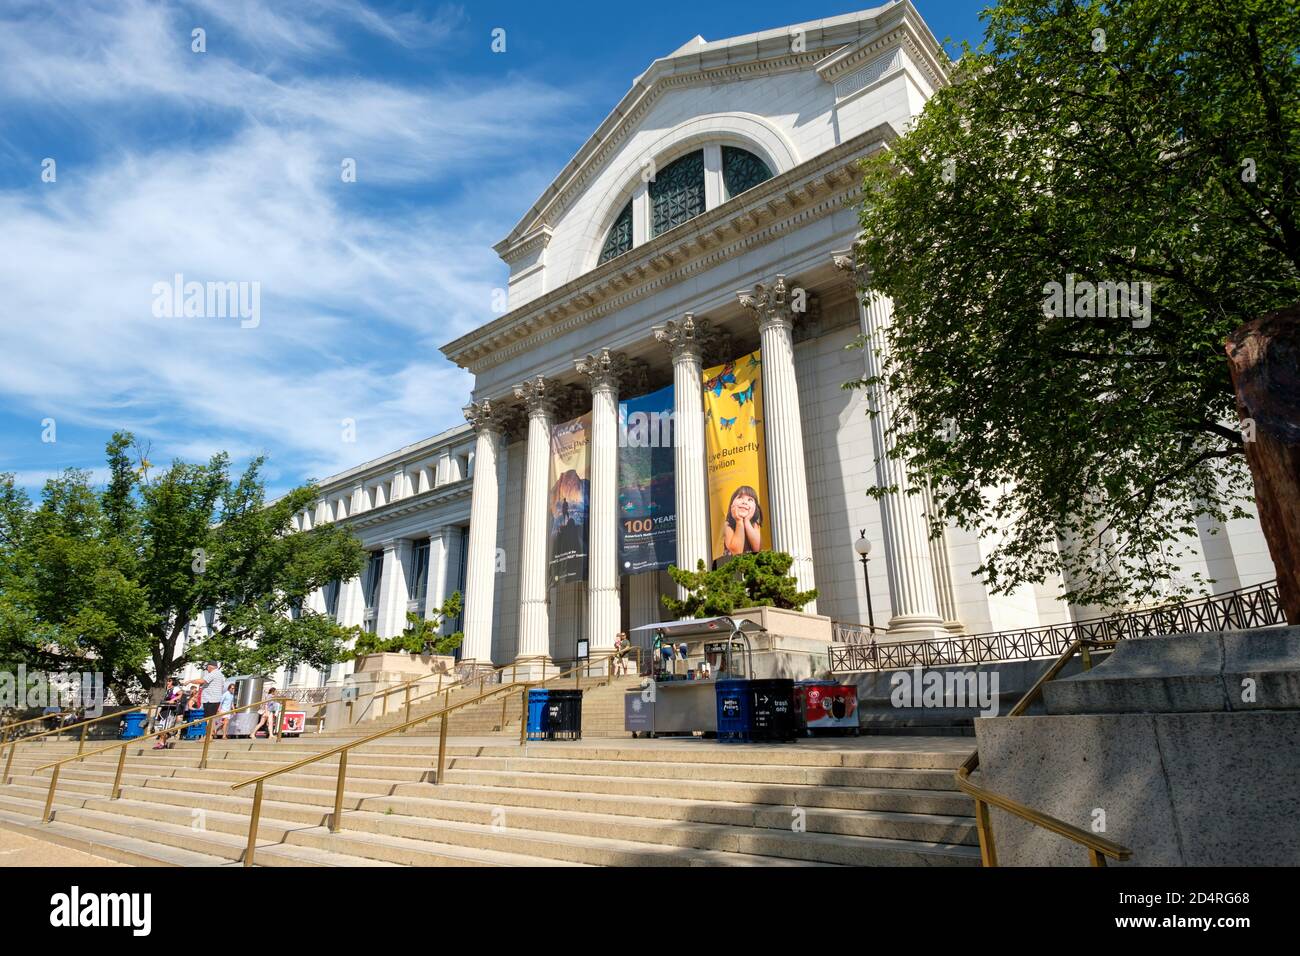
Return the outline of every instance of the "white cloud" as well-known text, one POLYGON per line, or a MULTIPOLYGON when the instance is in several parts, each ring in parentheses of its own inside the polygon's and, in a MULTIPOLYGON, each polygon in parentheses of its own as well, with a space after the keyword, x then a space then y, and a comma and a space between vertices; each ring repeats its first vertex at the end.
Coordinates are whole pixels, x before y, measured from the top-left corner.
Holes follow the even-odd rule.
MULTIPOLYGON (((93 157, 60 164, 58 182, 0 191, 0 283, 6 290, 0 397, 9 407, 105 432, 127 426, 154 442, 154 462, 177 456, 200 461, 221 447, 240 457, 270 451, 275 474, 323 477, 455 424, 471 378, 443 360, 436 347, 490 318, 491 291, 505 276, 489 245, 509 228, 519 203, 486 222, 483 213, 503 206, 489 160, 517 169, 518 147, 553 137, 569 100, 554 90, 519 80, 407 88, 381 81, 255 70, 212 54, 200 59, 189 52, 187 17, 134 0, 125 4, 32 16, 35 7, 18 5, 0 25, 0 102, 49 105, 93 131, 93 157), (191 280, 260 282, 261 323, 242 330, 234 320, 153 317, 151 287, 178 273, 191 280), (382 186, 429 183, 428 199, 413 207, 390 199, 382 186), (151 112, 179 123, 174 141, 138 131, 151 112), (455 174, 478 168, 483 201, 463 193, 455 174), (359 183, 341 183, 338 164, 343 155, 358 158, 359 183), (356 420, 356 444, 341 442, 340 421, 356 420)), ((328 48, 339 39, 327 26, 304 24, 298 7, 215 4, 201 6, 275 46, 294 34, 285 56, 328 48)), ((357 3, 333 0, 325 12, 393 42, 430 43, 458 21, 454 7, 428 21, 384 19, 357 3)))

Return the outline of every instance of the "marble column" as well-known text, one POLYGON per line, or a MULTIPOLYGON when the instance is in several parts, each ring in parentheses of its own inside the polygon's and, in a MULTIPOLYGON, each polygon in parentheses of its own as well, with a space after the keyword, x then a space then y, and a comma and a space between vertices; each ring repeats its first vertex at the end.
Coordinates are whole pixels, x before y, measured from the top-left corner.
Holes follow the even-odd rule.
MULTIPOLYGON (((794 560, 790 572, 796 579, 800 591, 815 588, 803 431, 794 358, 793 323, 802 316, 798 306, 807 296, 792 295, 783 276, 778 275, 771 288, 759 283, 752 292, 738 292, 740 303, 751 312, 759 327, 762 356, 763 409, 767 450, 768 478, 773 549, 791 554, 794 560)), ((816 614, 816 604, 815 600, 803 608, 805 613, 816 614)))
MULTIPOLYGON (((671 350, 674 379, 674 418, 673 427, 677 537, 677 566, 694 572, 701 560, 706 568, 711 566, 703 408, 702 359, 704 347, 713 334, 708 321, 687 313, 680 322, 670 321, 654 330, 655 338, 671 350)), ((683 589, 678 587, 679 599, 685 597, 683 589)))
POLYGON ((521 551, 519 631, 517 658, 544 657, 549 661, 548 536, 551 515, 548 502, 551 435, 559 389, 557 385, 540 376, 515 387, 515 395, 524 403, 527 413, 527 440, 521 551))
POLYGON ((647 571, 629 576, 629 627, 634 628, 661 621, 668 617, 660 599, 660 572, 647 571))
POLYGON ((399 635, 406 627, 406 610, 409 597, 408 582, 406 572, 411 560, 412 542, 405 538, 384 543, 383 568, 376 612, 376 634, 382 638, 391 638, 399 635))
MULTIPOLYGON (((871 417, 872 442, 876 455, 877 487, 894 489, 880 499, 891 610, 888 632, 889 640, 907 640, 947 635, 941 612, 928 526, 924 513, 923 488, 912 494, 914 486, 902 460, 894 455, 890 431, 893 414, 892 400, 881 384, 877 383, 867 389, 868 402, 875 413, 871 417)), ((886 333, 893 314, 892 300, 870 291, 859 297, 859 313, 864 343, 865 376, 869 379, 877 378, 884 372, 886 333)), ((865 277, 856 272, 852 253, 834 256, 836 266, 856 276, 859 285, 866 285, 865 277)))
POLYGON ((588 380, 592 398, 592 432, 590 448, 590 498, 588 514, 588 634, 590 655, 594 658, 612 649, 621 623, 618 554, 618 407, 620 386, 628 371, 628 362, 623 354, 604 349, 575 362, 576 370, 588 380))
POLYGON ((504 446, 505 425, 504 410, 489 400, 465 407, 465 416, 476 432, 476 468, 473 482, 464 603, 464 637, 461 654, 462 664, 491 666, 496 576, 496 560, 499 513, 499 464, 504 446))
POLYGON ((451 536, 457 530, 450 525, 430 530, 429 541, 429 562, 424 604, 420 611, 425 619, 431 618, 448 596, 450 590, 448 583, 451 572, 451 536))

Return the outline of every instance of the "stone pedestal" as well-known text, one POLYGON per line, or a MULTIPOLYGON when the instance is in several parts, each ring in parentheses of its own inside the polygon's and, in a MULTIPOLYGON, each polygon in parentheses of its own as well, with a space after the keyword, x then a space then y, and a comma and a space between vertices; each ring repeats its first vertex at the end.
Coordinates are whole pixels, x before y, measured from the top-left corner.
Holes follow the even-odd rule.
MULTIPOLYGON (((1132 849, 1132 865, 1300 865, 1300 688, 1300 627, 1267 629, 1166 636, 1123 641, 1106 661, 1091 670, 1050 682, 1043 688, 1048 715, 975 720, 980 762, 976 783, 1132 849)), ((1000 862, 1006 865, 1088 865, 1085 849, 994 808, 992 822, 1000 862)))

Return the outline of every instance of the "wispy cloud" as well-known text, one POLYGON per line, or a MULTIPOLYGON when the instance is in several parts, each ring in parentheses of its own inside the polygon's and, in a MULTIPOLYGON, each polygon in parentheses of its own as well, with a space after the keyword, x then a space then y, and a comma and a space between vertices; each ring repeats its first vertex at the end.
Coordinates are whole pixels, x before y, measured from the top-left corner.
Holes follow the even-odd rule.
POLYGON ((0 103, 47 110, 55 123, 85 136, 7 138, 3 156, 63 157, 55 183, 41 183, 35 159, 26 178, 10 170, 0 194, 0 283, 6 290, 0 396, 11 409, 105 431, 129 426, 154 442, 156 461, 174 455, 198 459, 221 447, 243 456, 268 451, 285 482, 340 470, 456 423, 470 377, 442 360, 436 346, 491 317, 491 291, 505 276, 490 249, 526 201, 499 203, 500 183, 514 181, 519 148, 549 141, 562 128, 569 97, 543 84, 511 77, 414 83, 295 68, 295 60, 344 47, 349 29, 407 48, 444 42, 463 17, 458 8, 391 17, 349 0, 314 5, 205 2, 177 9, 132 0, 122 4, 57 7, 19 3, 0 19, 0 103), (262 319, 255 329, 214 318, 156 318, 151 311, 152 287, 178 273, 194 281, 259 282, 262 319), (211 24, 206 55, 190 53, 189 28, 206 17, 211 24), (257 66, 219 51, 218 32, 253 51, 257 66), (356 159, 357 183, 341 181, 342 159, 356 159), (356 443, 344 441, 343 420, 355 421, 356 443))

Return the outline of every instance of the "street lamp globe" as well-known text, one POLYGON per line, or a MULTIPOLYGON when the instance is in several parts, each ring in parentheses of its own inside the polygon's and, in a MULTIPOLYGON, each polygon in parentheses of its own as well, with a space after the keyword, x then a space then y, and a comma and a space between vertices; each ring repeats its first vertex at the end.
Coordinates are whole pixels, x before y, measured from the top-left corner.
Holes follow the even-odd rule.
POLYGON ((864 557, 868 556, 871 550, 871 544, 865 535, 865 530, 863 530, 858 539, 854 540, 853 545, 855 551, 860 557, 864 557))

